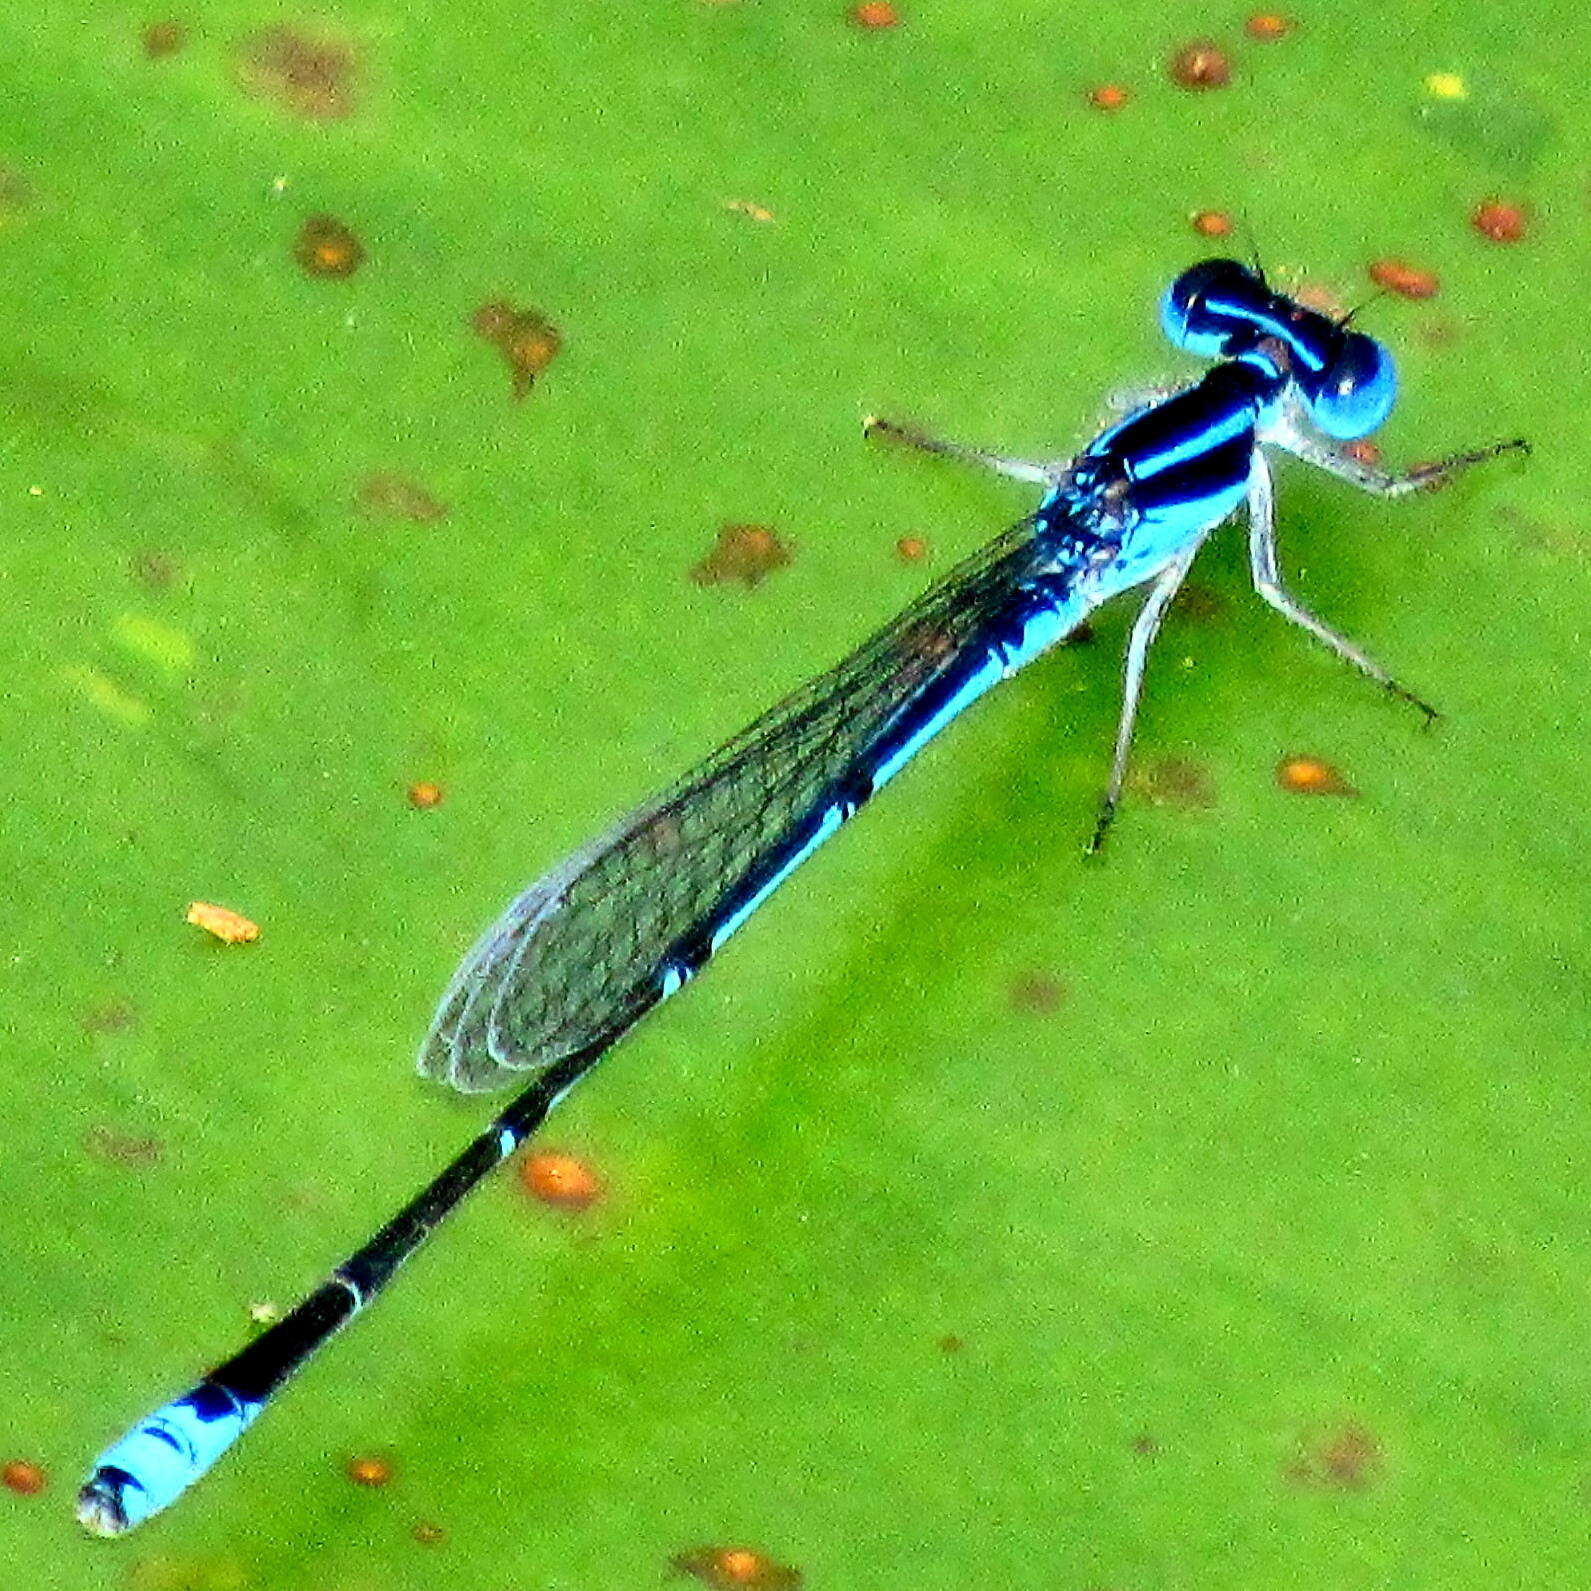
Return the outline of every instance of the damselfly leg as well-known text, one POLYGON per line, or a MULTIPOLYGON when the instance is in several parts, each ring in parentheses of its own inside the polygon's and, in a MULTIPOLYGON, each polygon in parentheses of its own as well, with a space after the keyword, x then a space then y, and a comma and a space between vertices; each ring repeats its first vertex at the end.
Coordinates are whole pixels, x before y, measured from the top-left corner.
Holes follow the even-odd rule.
POLYGON ((1035 462, 998 455, 965 445, 932 437, 912 427, 869 415, 863 422, 864 437, 881 439, 967 464, 991 470, 1004 476, 1031 484, 1054 486, 1065 479, 1070 461, 1035 462))

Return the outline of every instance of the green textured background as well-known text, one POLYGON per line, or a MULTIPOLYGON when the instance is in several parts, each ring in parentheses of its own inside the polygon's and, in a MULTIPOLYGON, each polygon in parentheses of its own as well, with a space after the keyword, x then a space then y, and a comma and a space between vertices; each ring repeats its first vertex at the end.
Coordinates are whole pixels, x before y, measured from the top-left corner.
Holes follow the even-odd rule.
POLYGON ((1591 1552, 1586 805, 1588 29, 1583 5, 1324 6, 1280 44, 1245 40, 1239 10, 907 0, 900 28, 865 35, 832 3, 346 3, 309 12, 195 0, 178 55, 144 58, 145 9, 47 0, 0 21, 0 527, 6 1129, 0 1168, 0 1447, 49 1471, 41 1497, 0 1496, 0 1580, 8 1587, 163 1591, 650 1588, 686 1548, 751 1541, 825 1591, 1573 1584, 1591 1552), (871 628, 1031 501, 1018 487, 865 448, 857 418, 873 408, 1016 452, 1065 453, 1089 432, 1102 391, 1173 370, 1150 313, 1168 275, 1206 250, 1186 220, 1205 205, 1240 212, 1271 267, 1360 296, 1369 259, 1400 254, 1441 273, 1439 297, 1365 312, 1400 356, 1406 398, 1384 441, 1400 460, 1521 433, 1538 452, 1401 507, 1289 470, 1282 484, 1284 549, 1300 592, 1445 708, 1435 734, 1301 641, 1247 593, 1240 536, 1219 537, 1199 567, 1213 616, 1174 618, 1157 653, 1138 754, 1198 764, 1213 805, 1129 804, 1101 868, 1079 861, 1114 727, 1123 612, 983 705, 788 889, 702 983, 646 1025, 560 1113, 547 1140, 591 1158, 611 1190, 584 1218, 543 1211, 500 1177, 180 1508, 122 1544, 89 1543, 70 1521, 71 1491, 104 1442, 242 1338, 250 1300, 291 1301, 463 1142, 486 1112, 417 1082, 408 1060, 456 956, 515 888, 871 628), (239 89, 239 40, 283 20, 342 37, 359 61, 354 115, 317 125, 239 89), (523 406, 468 314, 498 296, 550 314, 567 348, 523 406), (688 580, 721 521, 771 523, 796 556, 755 591, 688 580), (307 280, 290 244, 314 211, 345 219, 369 251, 350 281, 307 280), (357 513, 358 482, 376 469, 412 475, 450 509, 433 525, 357 513), (1168 53, 1201 32, 1232 50, 1233 86, 1196 96, 1166 81, 1168 53), (1361 799, 1301 799, 1275 787, 1277 757, 1301 749, 1336 763, 1361 799), (247 910, 263 939, 226 951, 181 922, 194 896, 247 910), (1492 192, 1532 205, 1531 237, 1502 248, 1469 229, 1470 208, 1492 192), (376 1451, 395 1465, 386 1489, 350 1486, 343 1460, 376 1451), (1085 89, 1116 78, 1136 96, 1116 117, 1089 109, 1085 89), (107 1163, 106 1133, 156 1142, 150 1164, 107 1163), (1462 74, 1467 100, 1430 100, 1429 72, 1462 74), (130 573, 152 551, 177 571, 164 590, 130 573), (403 787, 429 777, 448 799, 416 813, 403 787), (905 533, 932 541, 928 567, 895 558, 905 533), (1061 990, 1048 1012, 1019 997, 1036 978, 1061 990))

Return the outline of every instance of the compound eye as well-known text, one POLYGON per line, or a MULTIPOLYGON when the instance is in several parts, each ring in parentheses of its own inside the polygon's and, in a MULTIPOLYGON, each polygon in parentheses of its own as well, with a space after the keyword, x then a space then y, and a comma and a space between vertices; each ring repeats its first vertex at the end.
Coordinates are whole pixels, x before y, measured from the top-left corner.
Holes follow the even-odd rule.
POLYGON ((1206 359, 1226 357, 1231 350, 1229 340, 1235 333, 1248 334, 1249 325, 1241 311, 1251 302, 1265 296, 1265 289, 1252 272, 1235 260, 1213 259, 1198 263, 1179 275, 1163 294, 1159 310, 1162 331, 1172 345, 1206 359))
POLYGON ((1348 333, 1343 339, 1340 351, 1311 382, 1309 395, 1311 414, 1319 428, 1334 439, 1349 440, 1364 437, 1378 428, 1388 417, 1397 396, 1396 370, 1390 352, 1372 338, 1359 333, 1348 333))

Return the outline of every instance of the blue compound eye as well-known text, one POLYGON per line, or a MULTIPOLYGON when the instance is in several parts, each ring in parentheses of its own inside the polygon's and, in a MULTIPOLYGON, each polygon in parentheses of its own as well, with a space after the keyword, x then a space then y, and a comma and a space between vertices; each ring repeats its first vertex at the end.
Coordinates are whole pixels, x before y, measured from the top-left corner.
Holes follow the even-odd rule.
POLYGON ((1389 351, 1373 339, 1357 332, 1344 335, 1339 353, 1309 382, 1306 392, 1312 417, 1323 433, 1343 441, 1364 437, 1378 428, 1387 419, 1396 399, 1397 381, 1394 363, 1389 351))
POLYGON ((1252 307, 1267 302, 1270 294, 1248 268, 1233 260, 1214 259, 1195 264, 1176 278, 1161 297, 1160 312, 1162 331, 1172 345, 1204 358, 1224 358, 1232 352, 1231 339, 1235 336, 1246 341, 1252 338, 1252 307))

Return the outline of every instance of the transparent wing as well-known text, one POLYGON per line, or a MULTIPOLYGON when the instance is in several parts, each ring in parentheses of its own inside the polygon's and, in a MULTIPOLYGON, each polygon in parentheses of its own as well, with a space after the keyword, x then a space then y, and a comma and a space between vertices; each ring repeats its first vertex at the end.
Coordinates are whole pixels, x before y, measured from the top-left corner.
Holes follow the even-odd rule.
POLYGON ((716 907, 856 763, 907 703, 955 663, 1044 558, 1025 518, 971 556, 848 657, 774 706, 665 792, 631 812, 522 892, 470 950, 443 995, 419 1055, 419 1071, 469 1093, 513 1082, 624 1026, 629 1014, 645 1008, 671 945, 709 918, 716 907))

